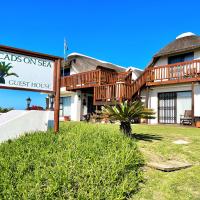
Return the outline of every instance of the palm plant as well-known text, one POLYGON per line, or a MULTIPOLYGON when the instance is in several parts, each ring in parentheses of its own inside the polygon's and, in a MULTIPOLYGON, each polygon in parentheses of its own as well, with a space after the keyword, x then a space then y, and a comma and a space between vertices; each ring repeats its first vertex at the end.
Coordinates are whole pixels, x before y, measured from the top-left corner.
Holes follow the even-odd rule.
POLYGON ((18 77, 19 76, 15 73, 9 72, 11 68, 12 70, 13 66, 9 63, 7 65, 5 62, 0 62, 0 83, 5 84, 5 79, 3 78, 10 76, 14 76, 18 77))
POLYGON ((138 101, 125 101, 119 104, 115 104, 115 106, 113 106, 107 105, 102 108, 102 113, 103 115, 108 117, 111 120, 116 121, 120 121, 120 131, 124 133, 125 135, 130 136, 131 136, 132 132, 131 124, 133 120, 138 118, 151 119, 155 118, 154 115, 155 114, 153 110, 151 109, 145 108, 144 103, 141 103, 143 102, 136 100, 138 101))

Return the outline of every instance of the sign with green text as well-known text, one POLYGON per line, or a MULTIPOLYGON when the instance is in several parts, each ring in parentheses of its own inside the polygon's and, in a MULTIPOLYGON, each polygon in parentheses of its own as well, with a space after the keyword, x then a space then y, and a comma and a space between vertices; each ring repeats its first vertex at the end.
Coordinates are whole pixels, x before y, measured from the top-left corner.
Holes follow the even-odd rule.
POLYGON ((32 90, 49 91, 53 91, 53 81, 54 65, 54 61, 33 57, 18 54, 1 51, 0 52, 0 86, 2 87, 15 88, 20 88, 32 90))

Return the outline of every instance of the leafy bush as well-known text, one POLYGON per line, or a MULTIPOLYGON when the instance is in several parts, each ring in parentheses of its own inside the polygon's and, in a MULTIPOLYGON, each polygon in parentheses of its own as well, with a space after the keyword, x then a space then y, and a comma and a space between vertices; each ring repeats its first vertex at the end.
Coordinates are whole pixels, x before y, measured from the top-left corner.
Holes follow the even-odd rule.
POLYGON ((143 164, 143 159, 137 148, 135 141, 120 134, 116 125, 89 124, 85 123, 66 122, 61 124, 61 131, 57 136, 51 131, 44 133, 27 134, 14 141, 9 141, 0 145, 0 199, 88 199, 127 199, 135 193, 138 189, 139 184, 142 179, 142 174, 141 167, 143 164))
POLYGON ((44 110, 43 107, 34 105, 28 108, 26 109, 29 110, 44 110))
POLYGON ((10 111, 14 109, 12 108, 4 108, 0 107, 0 113, 5 113, 10 111))

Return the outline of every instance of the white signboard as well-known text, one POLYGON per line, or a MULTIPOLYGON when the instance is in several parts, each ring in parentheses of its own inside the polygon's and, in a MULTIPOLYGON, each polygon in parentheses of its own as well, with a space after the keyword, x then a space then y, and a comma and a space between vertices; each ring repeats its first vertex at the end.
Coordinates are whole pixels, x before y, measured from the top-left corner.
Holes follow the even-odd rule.
POLYGON ((22 55, 18 54, 1 51, 0 52, 0 86, 12 88, 19 88, 35 90, 46 91, 53 91, 53 79, 54 63, 53 61, 39 58, 22 55))

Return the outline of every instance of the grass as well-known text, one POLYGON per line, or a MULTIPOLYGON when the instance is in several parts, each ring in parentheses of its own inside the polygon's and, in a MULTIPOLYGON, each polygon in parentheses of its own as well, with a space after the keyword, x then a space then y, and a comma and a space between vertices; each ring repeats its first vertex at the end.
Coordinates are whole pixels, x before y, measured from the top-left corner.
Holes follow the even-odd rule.
POLYGON ((133 130, 135 134, 136 140, 132 140, 121 135, 118 130, 118 125, 111 125, 75 123, 66 123, 61 125, 61 133, 56 136, 50 132, 25 136, 13 142, 8 142, 0 146, 0 199, 107 199, 122 199, 145 200, 200 200, 200 129, 185 127, 161 125, 133 125, 133 130), (163 161, 173 159, 173 160, 189 162, 194 165, 190 168, 172 172, 162 172, 144 166, 143 177, 140 168, 143 163, 138 147, 143 154, 145 161, 163 161), (191 142, 186 145, 176 145, 171 142, 178 139, 183 139, 191 142))
POLYGON ((118 126, 80 123, 66 123, 61 125, 61 132, 57 135, 50 131, 46 133, 37 133, 24 136, 14 141, 9 141, 0 145, 0 199, 15 199, 82 199, 98 199, 125 199, 131 197, 134 193, 138 191, 139 183, 143 180, 141 166, 143 166, 143 158, 139 152, 135 141, 125 137, 118 130, 118 126))
POLYGON ((143 185, 141 190, 135 195, 133 199, 140 200, 158 200, 200 200, 200 129, 194 128, 163 125, 148 125, 134 125, 134 131, 138 140, 137 145, 138 143, 139 149, 143 152, 146 161, 163 161, 173 159, 173 160, 189 162, 194 166, 187 169, 168 173, 155 170, 154 169, 146 168, 144 173, 145 181, 143 185), (178 139, 183 139, 191 142, 187 145, 181 145, 173 144, 172 142, 178 139))

